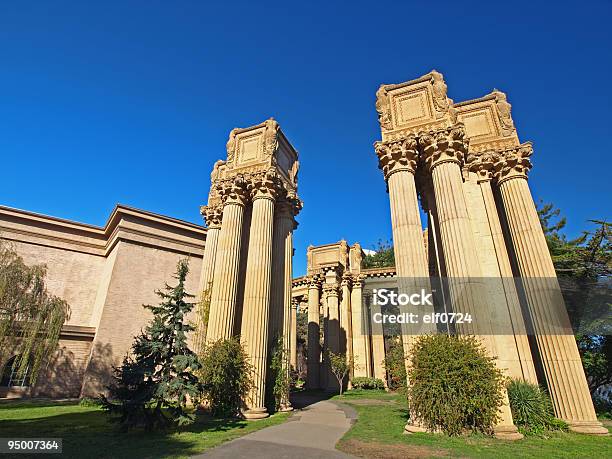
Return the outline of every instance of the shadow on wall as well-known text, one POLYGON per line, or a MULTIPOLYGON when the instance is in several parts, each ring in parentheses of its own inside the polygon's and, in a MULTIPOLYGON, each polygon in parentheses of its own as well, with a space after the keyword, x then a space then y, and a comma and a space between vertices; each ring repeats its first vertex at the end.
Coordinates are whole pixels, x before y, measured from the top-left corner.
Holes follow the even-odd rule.
POLYGON ((116 365, 113 359, 112 345, 109 343, 106 344, 96 343, 93 348, 91 353, 91 357, 87 366, 80 395, 81 398, 87 397, 96 398, 103 394, 107 393, 107 386, 112 382, 113 368, 116 365))
POLYGON ((39 375, 32 395, 36 397, 63 398, 75 398, 79 396, 84 373, 84 364, 80 365, 76 364, 77 360, 74 353, 65 346, 63 346, 58 349, 39 375))

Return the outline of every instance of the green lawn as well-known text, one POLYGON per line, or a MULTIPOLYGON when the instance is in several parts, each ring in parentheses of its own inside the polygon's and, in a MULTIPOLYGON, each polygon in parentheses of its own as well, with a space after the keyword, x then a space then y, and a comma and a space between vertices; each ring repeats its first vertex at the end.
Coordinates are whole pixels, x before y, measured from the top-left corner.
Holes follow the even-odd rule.
MULTIPOLYGON (((31 402, 16 404, 0 404, 0 437, 63 437, 63 457, 98 458, 162 458, 186 457, 267 426, 281 423, 287 419, 288 413, 279 413, 267 419, 249 422, 241 420, 219 420, 199 417, 195 424, 180 432, 156 433, 133 432, 126 434, 118 433, 115 426, 107 421, 107 415, 97 407, 88 407, 71 404, 50 404, 31 402)), ((26 458, 28 455, 20 454, 16 458, 26 458)), ((31 457, 42 457, 38 454, 31 457)))
POLYGON ((420 434, 404 435, 403 430, 408 414, 403 396, 376 391, 348 391, 344 397, 335 396, 334 400, 347 404, 357 411, 358 418, 355 424, 344 436, 338 445, 340 450, 363 457, 389 458, 394 457, 445 457, 502 458, 509 457, 534 458, 612 458, 612 437, 599 437, 559 432, 547 434, 547 438, 537 437, 530 437, 514 442, 503 441, 480 435, 474 435, 467 437, 453 438, 439 434, 420 434))

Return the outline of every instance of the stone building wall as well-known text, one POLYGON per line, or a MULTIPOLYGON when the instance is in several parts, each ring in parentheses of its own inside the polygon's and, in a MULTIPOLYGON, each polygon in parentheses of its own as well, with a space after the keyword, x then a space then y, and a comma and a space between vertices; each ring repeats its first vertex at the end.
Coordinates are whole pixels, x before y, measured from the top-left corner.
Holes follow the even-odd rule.
MULTIPOLYGON (((163 287, 166 282, 172 285, 177 262, 186 256, 189 260, 190 272, 187 281, 187 291, 197 296, 200 289, 199 282, 206 230, 198 225, 119 205, 115 209, 104 227, 92 226, 0 206, 0 237, 13 246, 27 264, 47 264, 47 289, 53 294, 63 298, 70 304, 71 314, 62 331, 58 349, 40 373, 35 387, 25 389, 0 387, 0 397, 14 396, 58 397, 98 396, 109 382, 113 365, 118 365, 129 350, 134 337, 143 329, 151 316, 141 305, 159 303, 155 290, 163 287)), ((0 368, 4 369, 6 362, 0 362, 0 368)))

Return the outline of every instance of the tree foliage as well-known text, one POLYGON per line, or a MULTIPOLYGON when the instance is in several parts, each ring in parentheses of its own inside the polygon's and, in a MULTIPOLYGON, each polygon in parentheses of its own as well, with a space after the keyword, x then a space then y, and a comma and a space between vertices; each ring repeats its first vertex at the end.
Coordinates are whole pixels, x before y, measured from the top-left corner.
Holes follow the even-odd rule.
POLYGON ((290 404, 289 398, 291 382, 289 369, 288 354, 287 349, 284 348, 282 335, 276 339, 273 346, 270 367, 274 381, 272 391, 274 399, 274 410, 277 410, 290 404))
POLYGON ((503 402, 503 393, 505 389, 505 380, 501 371, 496 366, 493 358, 489 357, 481 343, 471 336, 449 336, 445 334, 419 336, 413 345, 408 374, 409 386, 407 390, 410 416, 412 421, 421 423, 430 431, 440 430, 449 435, 459 435, 466 431, 478 431, 491 434, 499 416, 499 409, 503 402))
POLYGON ((384 365, 388 376, 388 383, 389 389, 402 391, 405 390, 407 384, 406 363, 401 337, 397 338, 396 336, 387 338, 387 349, 384 361, 384 365))
POLYGON ((569 240, 563 233, 566 221, 552 204, 541 204, 538 212, 540 220, 562 290, 572 325, 574 329, 578 346, 587 377, 590 390, 592 394, 599 388, 612 383, 612 324, 610 320, 612 309, 610 302, 610 286, 612 282, 612 254, 611 223, 597 219, 589 222, 595 226, 593 230, 583 232, 577 239, 569 240))
POLYGON ((347 361, 346 354, 342 353, 336 353, 329 351, 328 353, 328 357, 330 368, 332 373, 336 378, 339 384, 339 395, 341 396, 343 392, 343 385, 344 379, 347 375, 350 369, 350 365, 347 361))
POLYGON ((114 369, 114 382, 109 388, 109 397, 101 396, 102 405, 120 425, 123 431, 142 425, 147 431, 177 425, 181 426, 194 422, 194 414, 187 410, 188 399, 196 400, 201 392, 201 386, 193 372, 201 368, 196 355, 188 348, 186 334, 193 331, 193 327, 185 322, 185 317, 192 309, 194 304, 185 300, 194 297, 185 291, 185 282, 188 271, 188 260, 182 260, 178 263, 175 278, 178 282, 174 288, 166 284, 164 291, 156 291, 161 300, 160 304, 156 306, 145 305, 153 314, 152 320, 132 344, 132 354, 125 357, 121 366, 114 369))
POLYGON ((45 264, 28 266, 12 247, 0 239, 0 362, 5 362, 13 355, 19 356, 14 362, 14 367, 19 378, 24 377, 27 370, 32 386, 35 382, 44 362, 57 348, 61 330, 70 313, 70 308, 66 301, 49 293, 46 288, 45 279, 47 271, 45 264))
POLYGON ((384 242, 380 239, 374 249, 375 253, 366 255, 363 259, 362 264, 362 268, 378 268, 391 267, 395 266, 394 246, 389 242, 384 242))
POLYGON ((209 406, 211 413, 215 416, 239 416, 252 385, 252 375, 253 371, 246 353, 238 338, 230 339, 221 339, 205 346, 204 350, 200 357, 202 367, 198 374, 203 387, 203 395, 209 406))

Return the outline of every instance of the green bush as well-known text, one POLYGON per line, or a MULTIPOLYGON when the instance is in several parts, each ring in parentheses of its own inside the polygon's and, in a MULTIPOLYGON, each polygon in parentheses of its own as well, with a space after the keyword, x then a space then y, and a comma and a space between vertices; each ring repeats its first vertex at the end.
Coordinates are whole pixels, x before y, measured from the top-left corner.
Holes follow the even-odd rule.
POLYGON ((406 372, 406 365, 403 347, 401 340, 391 339, 388 342, 388 347, 385 358, 383 362, 389 378, 389 389, 403 392, 406 388, 407 379, 406 372))
POLYGON ((252 369, 245 351, 237 338, 222 340, 206 345, 200 359, 202 368, 198 374, 203 387, 203 396, 209 405, 211 412, 214 416, 235 416, 239 415, 252 384, 252 369))
POLYGON ((377 390, 384 390, 385 387, 383 381, 377 378, 369 377, 354 377, 351 381, 353 389, 377 390))
POLYGON ((546 430, 567 430, 567 424, 563 421, 554 418, 552 405, 547 393, 538 385, 519 380, 512 380, 508 386, 508 395, 514 422, 524 434, 540 434, 546 430))
POLYGON ((499 409, 503 402, 504 378, 501 371, 497 369, 493 358, 489 357, 483 347, 473 336, 449 336, 443 335, 424 335, 415 340, 408 373, 409 387, 407 391, 411 421, 420 423, 430 431, 441 431, 449 435, 458 435, 468 431, 477 431, 491 435, 499 415, 499 409))

